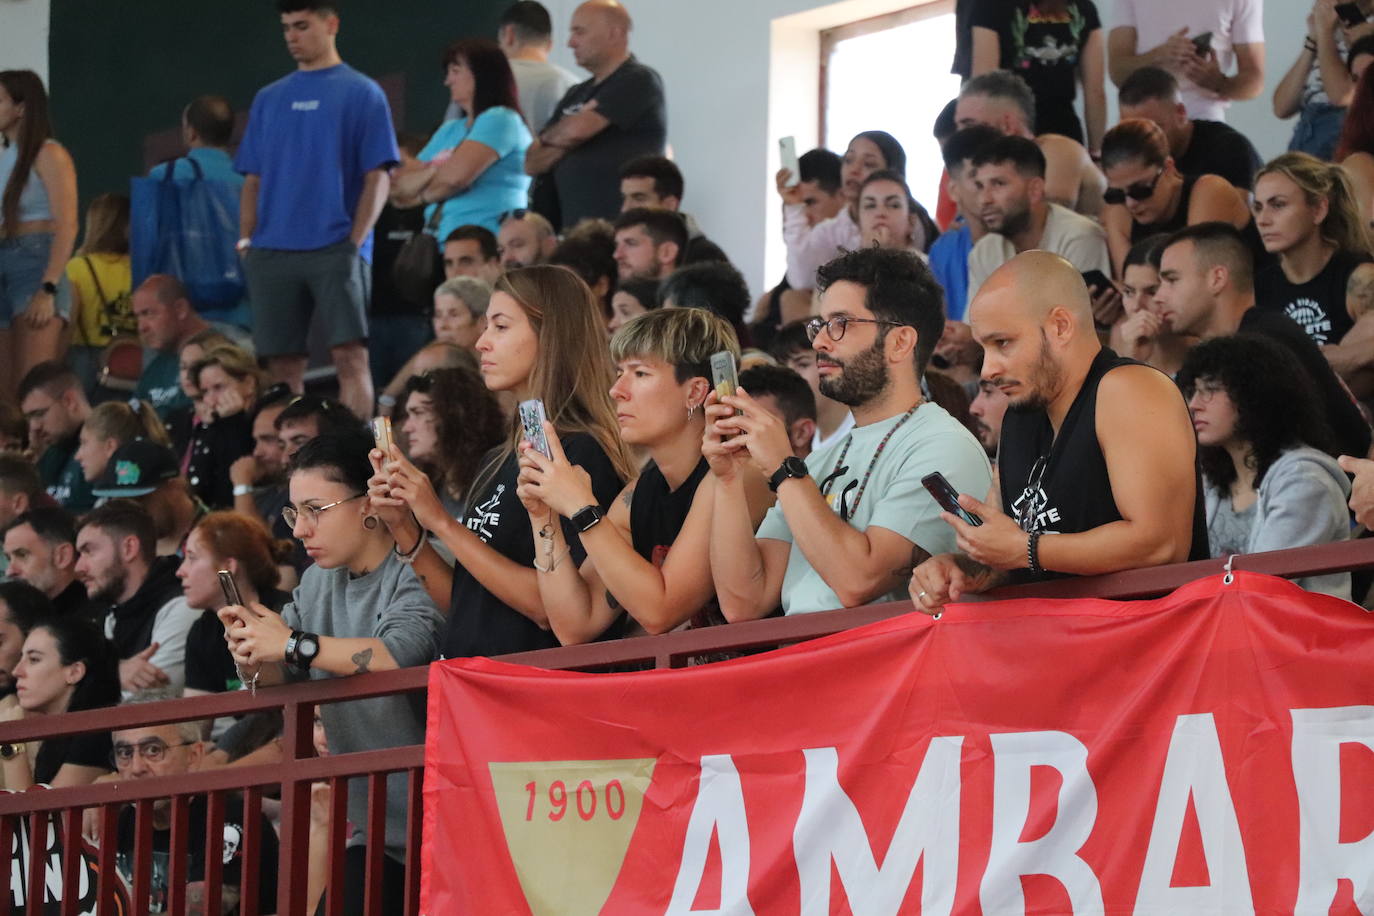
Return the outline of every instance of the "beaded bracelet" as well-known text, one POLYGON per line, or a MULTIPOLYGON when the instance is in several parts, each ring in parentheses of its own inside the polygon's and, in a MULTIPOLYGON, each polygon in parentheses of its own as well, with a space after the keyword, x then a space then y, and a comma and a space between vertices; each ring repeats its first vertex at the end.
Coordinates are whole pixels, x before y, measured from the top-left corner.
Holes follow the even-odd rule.
POLYGON ((1038 542, 1041 536, 1041 532, 1032 532, 1028 535, 1027 550, 1028 564, 1029 568, 1034 574, 1039 575, 1043 574, 1044 570, 1040 565, 1038 558, 1038 542))

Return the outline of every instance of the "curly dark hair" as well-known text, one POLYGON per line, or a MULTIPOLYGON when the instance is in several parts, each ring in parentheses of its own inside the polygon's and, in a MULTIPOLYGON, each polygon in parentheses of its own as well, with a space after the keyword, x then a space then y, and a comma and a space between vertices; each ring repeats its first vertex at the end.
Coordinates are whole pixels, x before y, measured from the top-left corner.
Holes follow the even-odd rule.
MULTIPOLYGON (((1256 470, 1255 487, 1259 486, 1268 469, 1284 450, 1301 445, 1314 447, 1334 456, 1338 454, 1333 433, 1327 421, 1325 407, 1309 374, 1287 348, 1268 338, 1248 333, 1210 339, 1191 349, 1176 379, 1186 398, 1191 399, 1199 380, 1221 385, 1237 411, 1235 436, 1251 445, 1247 461, 1256 470)), ((1237 477, 1232 459, 1222 446, 1200 446, 1199 453, 1200 466, 1208 483, 1220 490, 1227 490, 1237 477)))
POLYGON ((409 379, 395 409, 395 417, 403 419, 410 396, 414 393, 427 394, 432 400, 437 432, 436 456, 423 468, 435 482, 453 494, 465 494, 477 475, 484 455, 506 439, 510 427, 496 398, 486 386, 477 370, 469 367, 436 369, 409 379))

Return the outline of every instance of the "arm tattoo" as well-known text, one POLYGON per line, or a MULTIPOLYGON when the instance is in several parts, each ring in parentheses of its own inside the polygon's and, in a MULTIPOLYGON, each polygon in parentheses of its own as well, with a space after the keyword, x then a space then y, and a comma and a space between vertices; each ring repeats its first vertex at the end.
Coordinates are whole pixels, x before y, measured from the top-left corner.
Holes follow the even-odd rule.
POLYGON ((368 673, 373 654, 373 648, 366 648, 352 656, 351 659, 357 667, 354 674, 361 674, 368 673))
POLYGON ((627 508, 631 508, 634 489, 629 487, 622 495, 622 501, 627 508))

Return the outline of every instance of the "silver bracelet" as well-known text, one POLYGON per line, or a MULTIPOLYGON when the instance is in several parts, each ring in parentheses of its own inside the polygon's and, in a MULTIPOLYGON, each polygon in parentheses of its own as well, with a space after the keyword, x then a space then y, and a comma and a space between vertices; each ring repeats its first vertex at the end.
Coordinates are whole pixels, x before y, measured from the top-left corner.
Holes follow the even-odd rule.
POLYGON ((428 531, 421 526, 419 537, 414 547, 408 553, 402 553, 397 545, 393 545, 393 551, 399 561, 407 565, 412 565, 427 542, 428 538, 428 531))

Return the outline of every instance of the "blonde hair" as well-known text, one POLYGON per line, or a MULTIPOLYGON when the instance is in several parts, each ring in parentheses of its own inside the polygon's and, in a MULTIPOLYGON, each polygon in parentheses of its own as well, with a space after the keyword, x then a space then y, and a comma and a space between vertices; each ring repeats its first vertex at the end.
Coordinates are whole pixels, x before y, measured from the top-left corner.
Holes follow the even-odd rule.
POLYGON ((191 378, 198 388, 200 376, 204 369, 213 366, 219 367, 228 375, 237 381, 251 379, 254 383, 254 397, 259 396, 266 386, 266 375, 258 366, 254 357, 239 347, 232 345, 221 345, 208 350, 202 358, 195 363, 191 370, 191 378))
POLYGON ((91 200, 86 213, 84 237, 82 245, 74 254, 81 256, 99 253, 125 255, 130 252, 130 198, 122 194, 102 193, 91 200))
POLYGON ((611 361, 618 363, 635 357, 650 358, 674 368, 677 381, 681 383, 695 377, 711 378, 710 358, 715 352, 728 351, 739 361, 741 352, 737 336, 729 322, 714 313, 698 308, 672 308, 655 310, 636 316, 618 329, 610 342, 611 361))
POLYGON ((170 435, 150 403, 140 400, 106 402, 94 407, 83 425, 92 435, 101 440, 115 439, 121 446, 140 437, 150 440, 164 446, 171 447, 170 435))
MULTIPOLYGON (((538 351, 528 386, 544 404, 547 417, 562 436, 579 432, 591 436, 603 450, 623 481, 634 475, 634 460, 619 436, 618 425, 609 391, 615 375, 605 343, 605 331, 600 305, 588 285, 569 268, 551 265, 538 265, 508 271, 495 283, 495 290, 512 297, 525 313, 538 340, 538 351)), ((521 436, 520 423, 513 423, 506 444, 488 458, 469 491, 473 498, 481 496, 503 462, 513 454, 521 436)))
POLYGON ((1363 254, 1371 253, 1371 237, 1368 227, 1361 218, 1360 211, 1349 176, 1341 166, 1328 163, 1302 152, 1287 152, 1270 161, 1255 176, 1255 182, 1267 174, 1281 174, 1293 182, 1305 195, 1310 206, 1315 206, 1324 198, 1328 204, 1328 214, 1318 227, 1322 238, 1342 251, 1363 254))

